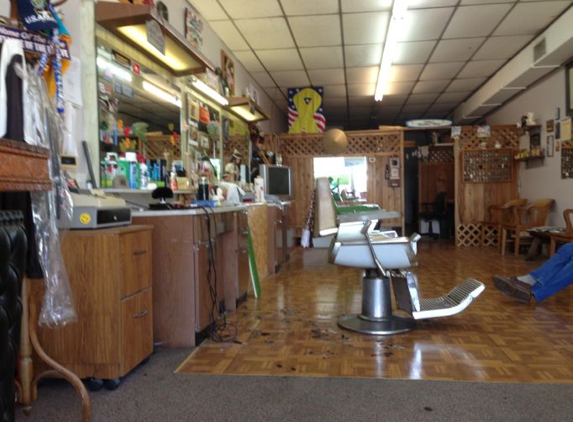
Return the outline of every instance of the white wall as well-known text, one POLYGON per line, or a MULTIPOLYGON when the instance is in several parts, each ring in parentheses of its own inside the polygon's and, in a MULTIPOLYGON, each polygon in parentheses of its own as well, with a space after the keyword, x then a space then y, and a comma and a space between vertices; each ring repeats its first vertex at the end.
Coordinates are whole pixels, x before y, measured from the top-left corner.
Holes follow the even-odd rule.
MULTIPOLYGON (((560 108, 561 119, 564 117, 565 103, 565 72, 563 66, 552 73, 486 118, 488 125, 517 123, 526 112, 533 112, 537 123, 542 125, 541 136, 542 147, 546 147, 547 134, 545 122, 555 118, 556 109, 560 108)), ((547 157, 542 161, 524 162, 520 163, 519 189, 521 197, 531 200, 542 198, 552 198, 556 200, 556 205, 550 216, 549 225, 564 226, 562 214, 564 209, 573 207, 573 179, 561 179, 561 152, 555 152, 554 157, 547 157)))

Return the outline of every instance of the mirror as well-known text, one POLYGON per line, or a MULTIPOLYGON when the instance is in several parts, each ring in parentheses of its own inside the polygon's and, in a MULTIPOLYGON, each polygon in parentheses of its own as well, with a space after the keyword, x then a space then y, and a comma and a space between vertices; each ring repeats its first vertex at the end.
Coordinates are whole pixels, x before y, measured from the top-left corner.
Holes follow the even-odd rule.
POLYGON ((150 69, 100 42, 97 48, 98 104, 100 158, 102 163, 100 186, 104 188, 142 188, 141 164, 145 164, 148 175, 148 180, 161 186, 168 177, 172 161, 181 159, 181 119, 182 97, 179 89, 166 78, 155 73, 150 69), (136 174, 131 174, 126 170, 130 167, 122 163, 122 156, 125 156, 123 161, 138 161, 136 174))

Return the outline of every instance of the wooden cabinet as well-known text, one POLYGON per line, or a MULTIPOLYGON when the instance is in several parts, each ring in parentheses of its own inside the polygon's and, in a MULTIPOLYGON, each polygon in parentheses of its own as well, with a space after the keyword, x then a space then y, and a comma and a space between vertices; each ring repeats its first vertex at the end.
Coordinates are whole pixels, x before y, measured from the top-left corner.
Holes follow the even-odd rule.
POLYGON ((69 278, 78 319, 76 323, 53 329, 40 326, 39 333, 40 343, 50 356, 82 378, 92 377, 106 379, 121 378, 153 352, 153 346, 151 273, 152 269, 151 226, 132 226, 106 229, 71 231, 64 233, 61 237, 62 252, 69 278))

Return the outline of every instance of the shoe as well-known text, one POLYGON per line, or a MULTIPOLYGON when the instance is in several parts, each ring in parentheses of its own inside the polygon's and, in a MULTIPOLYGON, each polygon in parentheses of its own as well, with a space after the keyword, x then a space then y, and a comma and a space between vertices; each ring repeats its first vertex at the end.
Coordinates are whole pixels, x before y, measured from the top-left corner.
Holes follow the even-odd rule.
POLYGON ((509 277, 499 276, 495 275, 493 278, 495 288, 505 294, 523 303, 529 303, 531 300, 531 287, 530 285, 519 280, 514 276, 509 277))

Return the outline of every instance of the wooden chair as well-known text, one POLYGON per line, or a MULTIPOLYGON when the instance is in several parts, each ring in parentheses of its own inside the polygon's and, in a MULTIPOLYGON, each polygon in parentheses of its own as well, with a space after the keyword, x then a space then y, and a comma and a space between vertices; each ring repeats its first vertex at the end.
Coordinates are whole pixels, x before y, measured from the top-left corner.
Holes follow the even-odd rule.
POLYGON ((480 222, 480 246, 483 247, 486 243, 486 239, 491 232, 491 228, 495 228, 498 242, 498 248, 501 244, 500 238, 501 236, 501 226, 504 224, 512 224, 511 218, 514 216, 513 209, 517 207, 524 207, 527 203, 527 199, 521 198, 515 198, 517 199, 512 199, 500 205, 493 205, 489 206, 487 216, 485 221, 480 222))
POLYGON ((573 209, 566 209, 563 213, 564 218, 566 227, 564 232, 556 233, 551 233, 549 257, 553 256, 556 250, 557 243, 562 243, 573 242, 573 224, 571 220, 571 216, 573 213, 573 209))
POLYGON ((520 246, 525 243, 524 240, 533 240, 525 230, 535 227, 545 226, 546 224, 549 212, 555 201, 552 199, 540 199, 533 202, 529 205, 525 207, 517 207, 513 208, 513 213, 512 222, 508 224, 502 224, 501 237, 501 254, 505 255, 506 244, 513 242, 514 246, 514 255, 517 256, 519 254, 520 246))

